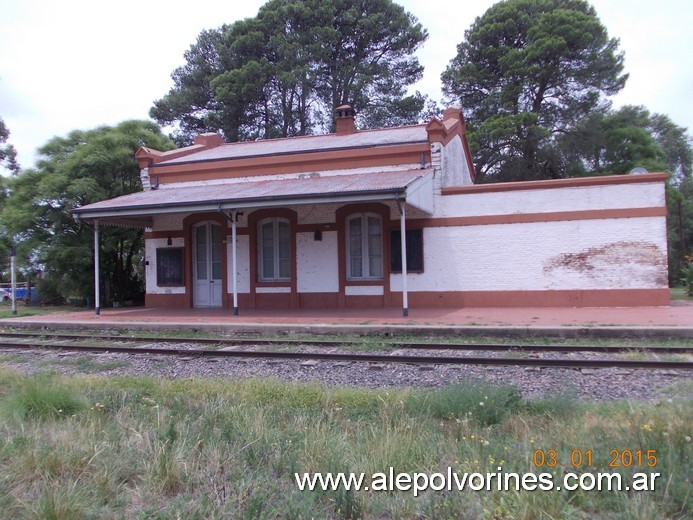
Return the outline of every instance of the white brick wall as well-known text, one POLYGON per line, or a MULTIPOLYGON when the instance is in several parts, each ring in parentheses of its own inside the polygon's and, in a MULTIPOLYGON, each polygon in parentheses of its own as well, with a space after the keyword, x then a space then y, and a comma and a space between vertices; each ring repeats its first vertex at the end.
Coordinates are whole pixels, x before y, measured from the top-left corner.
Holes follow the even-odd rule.
POLYGON ((184 242, 182 238, 173 238, 171 247, 167 245, 167 238, 161 239, 149 239, 145 241, 145 262, 149 262, 147 266, 145 263, 145 272, 146 292, 149 294, 185 294, 185 287, 157 287, 156 261, 156 252, 157 248, 176 247, 184 247, 184 242))
MULTIPOLYGON (((238 293, 250 293, 250 272, 249 265, 250 261, 249 244, 249 235, 237 235, 237 272, 238 276, 237 283, 237 287, 238 293)), ((232 294, 233 290, 232 279, 233 272, 232 259, 232 246, 231 235, 227 239, 227 257, 228 263, 227 267, 228 293, 232 294)))
MULTIPOLYGON (((411 291, 462 291, 658 288, 666 288, 666 238, 664 217, 597 220, 428 228, 424 230, 424 274, 409 274, 407 288, 411 291)), ((402 291, 401 274, 391 275, 391 287, 393 291, 402 291)))
POLYGON ((472 184, 471 176, 467 162, 462 141, 459 137, 454 137, 449 143, 441 148, 441 167, 443 175, 442 182, 442 186, 459 186, 472 184))
POLYGON ((503 214, 559 212, 566 211, 612 209, 665 206, 665 195, 663 183, 629 184, 530 190, 483 193, 472 193, 442 196, 436 203, 437 217, 479 216, 503 214))
POLYGON ((297 246, 297 288, 300 293, 325 292, 337 292, 339 288, 338 271, 338 245, 336 232, 323 232, 321 241, 315 241, 312 233, 298 233, 296 238, 297 246))

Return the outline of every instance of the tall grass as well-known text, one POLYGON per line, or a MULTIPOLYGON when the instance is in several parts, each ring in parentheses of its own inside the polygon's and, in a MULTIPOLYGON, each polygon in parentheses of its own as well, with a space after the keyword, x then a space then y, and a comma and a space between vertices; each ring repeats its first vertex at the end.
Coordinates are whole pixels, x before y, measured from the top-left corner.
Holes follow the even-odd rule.
POLYGON ((0 413, 19 419, 46 419, 52 417, 66 417, 74 414, 86 407, 86 401, 75 389, 61 381, 57 376, 45 372, 33 377, 18 379, 10 387, 7 394, 2 401, 0 413))
MULTIPOLYGON (((8 371, 0 373, 0 518, 492 518, 686 518, 690 513, 690 462, 693 413, 687 401, 593 405, 578 403, 566 395, 528 403, 512 388, 473 383, 437 390, 376 391, 287 383, 271 380, 159 380, 152 378, 64 378, 48 375, 24 376, 8 371), (549 469, 557 475, 572 468, 568 458, 572 450, 592 450, 595 464, 608 463, 610 449, 656 450, 661 478, 654 492, 426 492, 415 498, 412 493, 337 490, 302 492, 295 485, 294 472, 386 472, 390 466, 397 472, 494 471, 539 472, 548 470, 533 465, 534 450, 557 450, 562 465, 549 469)), ((626 476, 646 469, 631 467, 615 468, 626 476)), ((583 466, 576 471, 597 471, 583 466)))

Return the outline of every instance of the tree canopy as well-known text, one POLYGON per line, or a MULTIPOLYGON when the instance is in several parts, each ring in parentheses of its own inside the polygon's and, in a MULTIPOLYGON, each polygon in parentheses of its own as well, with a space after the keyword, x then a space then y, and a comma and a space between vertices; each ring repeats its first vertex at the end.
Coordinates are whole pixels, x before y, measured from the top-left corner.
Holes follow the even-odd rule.
POLYGON ((176 140, 181 144, 189 143, 196 134, 206 131, 219 131, 230 141, 302 135, 328 130, 332 125, 334 107, 347 103, 357 110, 360 125, 367 127, 390 126, 419 121, 422 111, 434 109, 428 99, 420 94, 407 95, 407 88, 422 77, 423 68, 413 54, 427 38, 427 33, 415 17, 390 0, 271 0, 259 9, 257 16, 202 32, 195 43, 185 54, 186 64, 173 72, 174 87, 161 99, 155 102, 150 114, 159 124, 176 126, 176 140))
POLYGON ((458 45, 458 52, 442 75, 443 91, 453 101, 461 102, 470 128, 470 142, 476 152, 474 159, 478 175, 489 180, 523 180, 541 177, 559 177, 565 174, 561 164, 556 161, 554 147, 556 138, 594 111, 605 106, 605 96, 615 94, 623 87, 627 77, 623 72, 623 54, 618 51, 618 40, 609 37, 592 6, 582 0, 504 0, 492 6, 466 31, 464 41, 458 45))
POLYGON ((0 118, 0 168, 3 168, 15 174, 19 172, 20 167, 16 159, 16 150, 13 145, 7 143, 10 135, 10 132, 2 118, 0 118))
MULTIPOLYGON (((143 121, 127 121, 112 127, 107 126, 87 131, 74 130, 66 137, 55 137, 39 150, 40 157, 35 168, 25 170, 10 180, 11 196, 7 199, 2 215, 2 222, 9 237, 16 243, 19 262, 26 271, 43 271, 45 281, 44 297, 57 296, 87 297, 93 294, 93 233, 91 228, 74 220, 70 212, 75 207, 141 190, 138 165, 134 158, 135 151, 142 145, 161 150, 173 149, 173 143, 163 135, 155 123, 143 121)), ((101 268, 105 300, 139 298, 143 292, 141 269, 138 256, 142 252, 143 239, 141 230, 106 228, 103 233, 103 252, 101 268)))

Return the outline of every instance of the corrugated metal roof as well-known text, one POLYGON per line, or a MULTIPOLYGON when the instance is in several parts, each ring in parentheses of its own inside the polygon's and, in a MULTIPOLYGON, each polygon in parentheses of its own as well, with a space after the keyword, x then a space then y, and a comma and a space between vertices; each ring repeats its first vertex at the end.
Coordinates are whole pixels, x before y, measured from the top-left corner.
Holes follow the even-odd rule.
POLYGON ((205 161, 232 159, 261 156, 354 148, 382 146, 428 142, 428 136, 425 125, 417 125, 405 127, 360 131, 351 134, 343 135, 332 134, 313 136, 307 136, 246 142, 228 143, 217 147, 154 164, 153 167, 176 164, 205 161))
POLYGON ((191 206, 257 202, 259 207, 264 202, 285 200, 287 204, 298 203, 302 200, 320 197, 383 193, 401 191, 414 182, 430 173, 430 168, 417 170, 395 171, 275 180, 252 180, 222 184, 190 186, 143 191, 88 205, 72 210, 78 217, 89 218, 97 218, 102 215, 111 215, 123 211, 130 215, 153 215, 160 209, 180 208, 182 212, 191 206))

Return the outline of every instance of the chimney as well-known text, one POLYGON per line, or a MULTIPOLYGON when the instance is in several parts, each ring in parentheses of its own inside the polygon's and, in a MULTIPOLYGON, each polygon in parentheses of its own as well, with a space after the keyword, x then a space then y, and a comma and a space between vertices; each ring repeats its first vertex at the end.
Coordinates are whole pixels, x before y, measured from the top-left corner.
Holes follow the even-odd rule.
POLYGON ((356 130, 355 125, 355 111, 350 105, 345 104, 335 108, 336 121, 336 135, 346 135, 355 133, 356 130))
POLYGON ((205 133, 197 135, 194 140, 194 145, 201 145, 205 148, 213 148, 225 143, 223 139, 218 133, 211 132, 213 133, 205 133))

